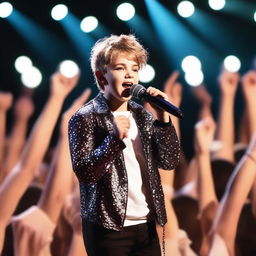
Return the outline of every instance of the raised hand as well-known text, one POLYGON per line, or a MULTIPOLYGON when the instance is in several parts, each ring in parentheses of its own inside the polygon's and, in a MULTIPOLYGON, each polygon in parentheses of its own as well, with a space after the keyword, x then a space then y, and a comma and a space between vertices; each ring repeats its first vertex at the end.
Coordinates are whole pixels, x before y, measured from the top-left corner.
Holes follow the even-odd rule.
POLYGON ((74 88, 77 84, 80 77, 80 74, 77 75, 71 78, 68 78, 64 76, 59 72, 56 72, 52 75, 51 80, 51 95, 54 95, 61 98, 65 98, 74 88))
POLYGON ((232 162, 234 161, 234 154, 233 150, 235 138, 234 115, 234 110, 235 96, 238 85, 241 76, 237 73, 227 71, 223 69, 219 77, 219 84, 221 92, 220 105, 219 109, 217 125, 216 137, 215 139, 221 142, 222 146, 214 152, 214 158, 220 158, 232 162))
POLYGON ((2 179, 4 179, 16 164, 19 158, 25 143, 29 118, 30 118, 34 111, 34 105, 32 100, 30 96, 20 96, 16 101, 14 105, 14 119, 12 127, 11 132, 8 137, 8 141, 6 147, 6 155, 3 167, 2 179))
POLYGON ((26 96, 22 96, 16 100, 14 107, 14 113, 16 118, 19 119, 29 119, 32 115, 34 112, 34 104, 31 98, 32 97, 26 96))
POLYGON ((38 205, 48 216, 53 222, 57 223, 57 222, 67 194, 69 194, 71 189, 74 178, 74 174, 72 170, 72 165, 70 157, 69 147, 68 140, 68 122, 71 116, 86 102, 90 95, 91 91, 90 89, 86 89, 74 102, 62 116, 60 128, 60 134, 58 142, 50 165, 51 167, 48 172, 47 180, 45 186, 44 190, 40 198, 38 205))
POLYGON ((86 88, 79 98, 76 99, 72 105, 62 116, 62 120, 60 130, 62 134, 66 134, 67 136, 68 130, 68 122, 73 114, 88 100, 91 94, 91 90, 90 88, 86 88))
POLYGON ((209 153, 211 145, 212 145, 215 129, 216 128, 214 120, 212 118, 208 117, 198 122, 195 126, 195 147, 197 152, 200 153, 209 153))
POLYGON ((210 94, 207 90, 205 85, 203 84, 200 85, 196 87, 191 87, 191 92, 198 102, 200 106, 198 117, 199 120, 203 119, 207 117, 211 117, 212 119, 212 115, 211 108, 212 98, 210 94))
POLYGON ((256 132, 256 100, 255 102, 256 96, 256 71, 248 71, 242 78, 242 88, 245 100, 246 109, 246 113, 248 120, 248 124, 250 136, 252 136, 253 133, 256 132))
POLYGON ((6 126, 7 110, 11 107, 13 98, 11 93, 3 92, 0 91, 0 185, 4 177, 3 169, 4 161, 5 150, 6 138, 6 126))
POLYGON ((219 83, 221 91, 222 94, 227 95, 234 96, 236 92, 240 78, 240 76, 238 73, 226 71, 227 70, 223 70, 220 75, 219 78, 219 83))
POLYGON ((182 99, 182 87, 181 83, 177 82, 178 76, 179 78, 179 73, 178 71, 174 71, 168 78, 165 83, 164 86, 164 91, 168 96, 169 100, 176 106, 179 107, 182 99))
POLYGON ((251 98, 255 99, 256 91, 256 71, 253 70, 248 72, 243 76, 241 80, 242 84, 243 94, 244 92, 245 97, 250 98, 251 98))
POLYGON ((66 78, 57 71, 52 77, 51 82, 51 91, 50 96, 47 101, 44 108, 33 127, 33 128, 17 164, 10 175, 7 176, 0 188, 0 204, 5 206, 8 201, 8 207, 4 207, 4 210, 0 210, 0 252, 2 249, 3 239, 6 226, 16 207, 18 202, 33 178, 35 171, 39 166, 49 145, 51 137, 60 113, 66 96, 67 96, 76 85, 79 75, 73 78, 66 78))
POLYGON ((9 92, 4 92, 0 91, 0 111, 6 111, 11 107, 13 100, 13 95, 9 92))
MULTIPOLYGON (((238 223, 241 213, 243 207, 246 202, 248 195, 252 187, 256 177, 256 134, 254 134, 251 139, 247 150, 245 155, 241 159, 232 173, 226 188, 225 193, 221 201, 221 204, 216 215, 213 227, 213 233, 221 236, 225 243, 230 255, 235 255, 235 240, 237 235, 237 231, 238 223)), ((209 255, 217 255, 216 253, 209 255)))
POLYGON ((208 117, 198 122, 195 126, 195 143, 196 157, 198 166, 197 181, 198 200, 199 212, 199 219, 201 224, 202 236, 202 241, 200 251, 201 256, 208 255, 209 239, 209 231, 212 225, 216 210, 218 205, 212 176, 212 172, 210 162, 210 150, 213 140, 215 129, 215 124, 212 118, 208 117))

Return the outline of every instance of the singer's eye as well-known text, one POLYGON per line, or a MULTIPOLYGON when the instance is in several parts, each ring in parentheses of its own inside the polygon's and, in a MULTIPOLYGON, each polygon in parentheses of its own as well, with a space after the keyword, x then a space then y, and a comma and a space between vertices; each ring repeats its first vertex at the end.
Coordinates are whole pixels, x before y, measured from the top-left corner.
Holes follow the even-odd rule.
POLYGON ((116 67, 115 70, 124 70, 124 68, 122 67, 116 67))

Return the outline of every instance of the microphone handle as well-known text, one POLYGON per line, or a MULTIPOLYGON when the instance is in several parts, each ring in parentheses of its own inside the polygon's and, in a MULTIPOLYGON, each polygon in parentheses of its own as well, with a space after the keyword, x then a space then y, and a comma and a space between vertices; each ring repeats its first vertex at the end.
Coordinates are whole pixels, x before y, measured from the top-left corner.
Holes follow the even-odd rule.
POLYGON ((164 99, 157 96, 152 96, 149 94, 145 93, 141 98, 146 101, 155 105, 161 109, 168 112, 169 113, 181 119, 181 118, 185 117, 184 116, 181 110, 169 102, 164 99))

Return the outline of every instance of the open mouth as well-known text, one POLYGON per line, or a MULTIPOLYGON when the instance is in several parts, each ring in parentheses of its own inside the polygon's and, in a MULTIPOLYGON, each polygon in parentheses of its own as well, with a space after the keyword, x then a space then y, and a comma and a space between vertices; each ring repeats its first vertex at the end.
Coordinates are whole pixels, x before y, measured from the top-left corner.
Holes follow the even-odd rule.
POLYGON ((122 86, 126 89, 130 89, 130 87, 131 87, 133 83, 123 83, 122 86))
POLYGON ((124 89, 123 93, 122 94, 123 97, 130 97, 131 96, 130 93, 130 89, 133 84, 134 83, 123 83, 122 85, 124 89))

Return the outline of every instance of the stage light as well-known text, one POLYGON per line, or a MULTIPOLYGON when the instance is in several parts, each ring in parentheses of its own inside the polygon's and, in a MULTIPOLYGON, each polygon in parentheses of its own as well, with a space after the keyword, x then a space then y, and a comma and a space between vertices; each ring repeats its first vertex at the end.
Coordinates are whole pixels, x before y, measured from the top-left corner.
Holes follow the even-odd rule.
POLYGON ((62 61, 59 66, 59 70, 61 73, 63 75, 68 78, 71 78, 77 75, 80 71, 78 66, 74 61, 70 60, 64 60, 66 61, 62 61))
POLYGON ((240 61, 236 56, 230 55, 231 56, 227 56, 224 60, 224 65, 225 69, 231 72, 238 72, 241 66, 241 62, 240 61))
POLYGON ((127 21, 131 19, 132 19, 135 14, 135 10, 134 6, 129 3, 123 3, 119 5, 116 11, 116 13, 119 19, 124 20, 122 21, 127 21))
POLYGON ((223 9, 226 3, 225 0, 209 0, 208 2, 210 7, 214 10, 219 10, 223 9))
POLYGON ((189 18, 188 17, 192 16, 195 10, 195 8, 193 4, 189 1, 183 1, 179 3, 177 7, 177 12, 178 10, 179 15, 185 18, 189 18))
POLYGON ((204 76, 202 71, 200 70, 195 70, 191 72, 186 72, 185 75, 185 81, 191 86, 195 87, 201 85, 204 79, 204 76))
POLYGON ((81 30, 84 32, 88 33, 94 30, 98 25, 98 21, 96 17, 92 16, 87 16, 89 17, 86 17, 81 21, 80 26, 81 30))
POLYGON ((62 4, 59 4, 57 5, 52 8, 51 15, 53 19, 58 21, 64 19, 68 13, 68 10, 67 6, 62 4))
POLYGON ((11 15, 11 14, 13 10, 13 9, 12 5, 8 2, 2 2, 0 5, 0 17, 2 18, 6 18, 11 15))
POLYGON ((147 64, 144 68, 139 71, 139 81, 145 83, 147 83, 153 80, 155 76, 155 72, 154 68, 151 65, 147 64))
POLYGON ((202 65, 201 64, 200 60, 196 57, 192 55, 190 55, 186 57, 182 60, 181 66, 184 72, 190 72, 194 70, 200 70, 202 65))
POLYGON ((23 73, 25 72, 32 67, 32 62, 30 58, 26 56, 19 56, 15 61, 14 65, 16 70, 18 71, 16 72, 23 73))
POLYGON ((34 88, 38 86, 41 83, 42 79, 42 75, 41 73, 36 67, 32 66, 27 71, 21 74, 21 80, 24 86, 28 87, 29 88, 34 88))
POLYGON ((256 10, 254 13, 254 20, 256 23, 256 10))

